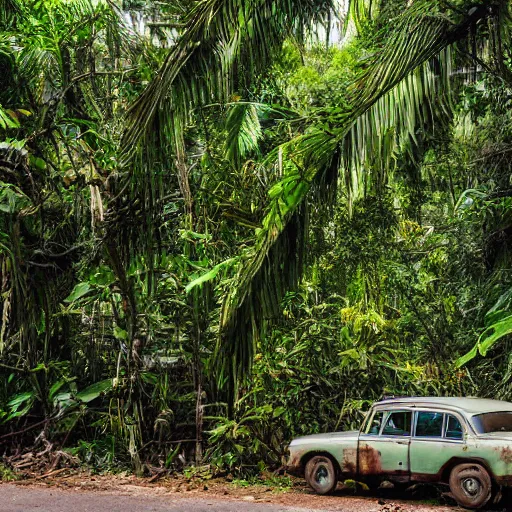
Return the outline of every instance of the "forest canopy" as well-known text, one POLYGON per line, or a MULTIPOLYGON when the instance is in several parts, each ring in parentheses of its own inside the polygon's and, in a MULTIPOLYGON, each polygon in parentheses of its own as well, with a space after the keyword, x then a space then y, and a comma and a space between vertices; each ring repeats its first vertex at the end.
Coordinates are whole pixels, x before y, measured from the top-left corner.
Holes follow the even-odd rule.
POLYGON ((33 446, 44 449, 52 466, 86 463, 103 470, 125 465, 142 474, 154 468, 176 469, 190 462, 207 463, 216 471, 244 473, 281 465, 287 443, 296 435, 358 427, 369 404, 383 395, 469 395, 512 400, 512 361, 512 70, 510 2, 503 0, 293 0, 0 0, 0 455, 11 468, 33 446))

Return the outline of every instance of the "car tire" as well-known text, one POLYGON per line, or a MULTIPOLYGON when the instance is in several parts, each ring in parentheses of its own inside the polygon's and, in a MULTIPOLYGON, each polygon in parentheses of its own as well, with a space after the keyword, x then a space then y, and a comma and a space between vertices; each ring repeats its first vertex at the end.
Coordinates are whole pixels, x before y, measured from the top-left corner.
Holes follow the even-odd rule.
POLYGON ((309 486, 317 493, 323 495, 333 492, 336 488, 338 480, 337 477, 337 473, 332 459, 327 456, 319 455, 311 458, 307 463, 305 469, 305 478, 309 486))
POLYGON ((452 469, 449 480, 449 484, 452 495, 460 506, 471 509, 478 509, 486 505, 492 497, 492 481, 490 475, 484 467, 476 463, 466 463, 457 465, 452 469))

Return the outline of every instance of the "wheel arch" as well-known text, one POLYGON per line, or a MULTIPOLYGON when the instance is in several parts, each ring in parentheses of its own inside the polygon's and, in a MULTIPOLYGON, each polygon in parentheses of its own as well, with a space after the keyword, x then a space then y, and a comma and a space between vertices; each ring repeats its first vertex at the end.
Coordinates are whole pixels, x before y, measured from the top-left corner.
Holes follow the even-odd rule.
POLYGON ((480 458, 476 457, 453 457, 442 468, 440 477, 440 481, 444 483, 448 483, 449 481, 450 475, 453 468, 460 464, 469 464, 473 463, 482 466, 488 473, 491 479, 493 486, 497 486, 497 482, 494 474, 490 466, 485 459, 480 458))
POLYGON ((308 452, 303 455, 300 460, 302 471, 304 471, 305 467, 309 460, 315 456, 324 456, 328 458, 332 461, 338 477, 342 474, 340 465, 338 461, 335 456, 331 453, 327 451, 323 450, 315 450, 308 452))

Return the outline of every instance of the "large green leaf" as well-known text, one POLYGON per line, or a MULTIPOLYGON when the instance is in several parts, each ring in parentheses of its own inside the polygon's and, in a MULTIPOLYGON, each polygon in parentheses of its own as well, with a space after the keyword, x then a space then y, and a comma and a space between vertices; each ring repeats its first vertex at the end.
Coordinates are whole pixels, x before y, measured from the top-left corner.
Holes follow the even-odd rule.
POLYGON ((0 129, 19 128, 20 124, 16 116, 12 110, 4 110, 0 104, 0 129))
POLYGON ((107 380, 100 381, 88 387, 76 394, 76 398, 81 402, 88 403, 94 400, 109 391, 113 389, 114 384, 113 379, 105 379, 107 380))
POLYGON ((232 265, 237 262, 239 258, 230 258, 213 267, 212 269, 204 273, 200 276, 190 282, 185 288, 186 293, 189 293, 192 289, 216 278, 220 271, 232 265))
POLYGON ((29 391, 27 392, 21 393, 17 395, 8 402, 7 405, 14 411, 18 409, 20 405, 28 401, 33 399, 35 397, 35 393, 33 391, 29 391))
POLYGON ((12 419, 22 417, 26 415, 31 409, 36 397, 35 391, 28 391, 17 395, 8 402, 7 405, 9 409, 9 415, 5 418, 4 422, 10 421, 12 419))
POLYGON ((91 289, 89 283, 85 282, 81 282, 76 285, 71 293, 64 300, 64 302, 71 303, 79 299, 87 294, 91 289))
POLYGON ((455 363, 457 367, 463 366, 476 357, 477 353, 479 353, 484 357, 497 341, 506 336, 512 334, 512 316, 511 314, 490 326, 485 330, 479 338, 477 343, 472 350, 460 358, 455 363))

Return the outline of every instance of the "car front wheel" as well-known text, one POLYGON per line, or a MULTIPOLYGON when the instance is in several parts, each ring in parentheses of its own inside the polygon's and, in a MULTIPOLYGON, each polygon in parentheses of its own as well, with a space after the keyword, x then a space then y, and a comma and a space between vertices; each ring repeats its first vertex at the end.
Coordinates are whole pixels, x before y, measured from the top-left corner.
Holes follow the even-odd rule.
POLYGON ((472 509, 477 509, 486 505, 490 500, 492 493, 492 482, 489 474, 484 467, 478 464, 468 463, 456 465, 451 472, 449 482, 451 492, 455 499, 461 506, 472 509))
POLYGON ((337 474, 332 460, 326 456, 319 455, 311 458, 307 463, 305 469, 305 478, 310 487, 319 494, 327 494, 332 492, 335 490, 337 483, 337 474))

